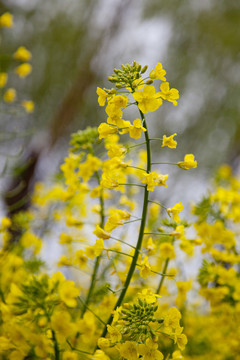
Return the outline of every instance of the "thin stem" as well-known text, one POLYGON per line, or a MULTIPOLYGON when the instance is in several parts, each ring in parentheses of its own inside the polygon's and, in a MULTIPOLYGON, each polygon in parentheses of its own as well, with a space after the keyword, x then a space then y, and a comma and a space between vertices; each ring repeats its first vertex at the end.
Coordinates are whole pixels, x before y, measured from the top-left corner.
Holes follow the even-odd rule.
POLYGON ((123 252, 112 249, 102 249, 108 252, 110 251, 111 252, 117 253, 118 254, 127 256, 132 258, 135 257, 131 255, 123 252))
POLYGON ((86 309, 92 313, 101 323, 105 325, 105 323, 98 315, 94 313, 94 311, 89 308, 83 300, 79 297, 78 298, 81 302, 86 308, 86 309))
POLYGON ((145 188, 145 185, 136 184, 132 183, 121 183, 117 184, 120 186, 121 185, 125 185, 123 186, 127 185, 132 186, 136 186, 145 188))
POLYGON ((164 164, 169 165, 179 165, 177 163, 165 162, 155 162, 151 163, 151 165, 163 164, 166 165, 164 164))
MULTIPOLYGON (((83 317, 89 303, 95 286, 96 280, 101 258, 101 255, 95 259, 94 269, 92 274, 90 286, 88 292, 84 306, 82 312, 81 317, 83 317)), ((104 203, 103 188, 101 188, 100 197, 99 196, 100 206, 100 227, 103 228, 104 226, 104 218, 105 220, 104 211, 104 203)), ((100 184, 100 177, 98 172, 96 172, 96 176, 98 181, 99 186, 100 184)))
POLYGON ((161 203, 150 200, 147 201, 158 205, 163 208, 167 210, 167 209, 168 208, 161 204, 161 203))
POLYGON ((167 236, 174 236, 170 234, 172 233, 167 233, 153 232, 147 232, 143 234, 146 235, 152 235, 167 236))
POLYGON ((133 148, 137 147, 141 145, 146 144, 146 142, 144 142, 131 146, 127 147, 127 150, 133 148))
MULTIPOLYGON (((114 310, 116 310, 122 303, 130 283, 135 270, 139 253, 141 249, 147 215, 148 203, 148 199, 149 193, 147 189, 147 184, 144 187, 144 194, 143 207, 140 228, 136 247, 128 273, 123 288, 117 301, 115 305, 114 310)), ((147 124, 143 113, 139 109, 141 117, 143 122, 143 126, 146 128, 145 135, 147 155, 147 173, 151 172, 151 151, 148 131, 147 130, 147 124)), ((113 315, 111 314, 108 320, 107 325, 111 324, 113 319, 113 315)), ((101 336, 104 338, 107 332, 107 327, 106 325, 101 336)))
POLYGON ((169 261, 169 258, 167 258, 164 265, 163 270, 162 272, 164 276, 163 275, 159 283, 156 293, 159 294, 160 294, 161 289, 163 284, 164 278, 165 278, 168 265, 169 261))
POLYGON ((124 224, 122 225, 134 222, 139 221, 142 219, 140 218, 132 220, 131 220, 124 222, 124 224))
POLYGON ((111 236, 110 239, 112 239, 120 242, 134 249, 136 248, 132 245, 130 244, 129 244, 126 242, 117 238, 111 236))
POLYGON ((68 339, 66 339, 67 344, 70 346, 71 350, 72 350, 82 353, 92 355, 94 354, 92 353, 78 349, 72 346, 72 345, 68 339))
POLYGON ((142 171, 146 172, 146 169, 141 168, 133 166, 128 165, 127 167, 133 168, 138 170, 142 170, 142 171))

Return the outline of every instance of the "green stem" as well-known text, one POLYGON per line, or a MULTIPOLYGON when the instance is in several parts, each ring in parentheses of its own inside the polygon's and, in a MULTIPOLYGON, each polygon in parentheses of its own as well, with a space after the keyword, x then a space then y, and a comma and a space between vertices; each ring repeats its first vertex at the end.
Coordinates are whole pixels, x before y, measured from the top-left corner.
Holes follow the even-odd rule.
MULTIPOLYGON (((147 184, 144 187, 144 193, 143 208, 142 212, 140 228, 136 247, 128 273, 123 288, 117 301, 115 305, 114 310, 116 310, 122 303, 130 283, 135 270, 138 258, 139 252, 140 252, 143 238, 147 215, 148 203, 148 199, 149 193, 147 189, 147 184)), ((151 151, 149 138, 148 129, 144 133, 145 135, 147 155, 147 173, 151 173, 151 151)), ((112 313, 109 318, 101 336, 105 337, 107 330, 107 325, 111 325, 113 318, 112 313)), ((139 110, 143 122, 143 126, 147 129, 147 125, 145 118, 142 112, 139 110)))
POLYGON ((151 235, 166 236, 174 236, 170 234, 172 233, 167 233, 153 232, 147 232, 143 234, 146 235, 151 235))
POLYGON ((161 203, 150 200, 147 201, 158 205, 163 208, 167 210, 167 209, 168 208, 161 204, 161 203))
POLYGON ((132 148, 138 147, 138 146, 146 144, 146 142, 144 142, 131 146, 127 147, 127 151, 128 150, 132 148))
POLYGON ((52 338, 54 345, 55 360, 59 360, 60 358, 60 353, 59 348, 55 334, 55 333, 52 329, 52 338))
POLYGON ((164 164, 171 165, 179 165, 177 163, 165 162, 154 162, 150 165, 164 164))
POLYGON ((112 239, 120 242, 134 249, 136 248, 132 245, 130 244, 129 244, 126 242, 117 238, 111 236, 110 239, 112 239))
MULTIPOLYGON (((88 292, 84 306, 82 312, 81 317, 83 317, 87 309, 89 303, 95 286, 97 274, 99 268, 101 257, 101 255, 95 259, 94 269, 92 274, 90 286, 88 292)), ((105 219, 104 212, 104 201, 103 190, 101 187, 100 198, 99 196, 100 206, 100 227, 103 228, 104 226, 104 217, 105 219)), ((98 180, 99 186, 100 184, 100 177, 98 172, 96 172, 96 176, 98 180)))
POLYGON ((165 278, 168 265, 169 261, 169 258, 167 258, 164 265, 162 273, 163 273, 163 275, 159 283, 156 293, 159 294, 160 294, 161 289, 165 278))
POLYGON ((124 185, 132 186, 136 186, 145 188, 145 185, 136 184, 132 183, 120 183, 117 185, 121 186, 120 185, 126 186, 124 185))
POLYGON ((133 168, 139 170, 146 172, 146 170, 142 168, 137 167, 128 165, 127 167, 133 168))
POLYGON ((118 254, 127 256, 132 258, 135 257, 131 255, 123 252, 112 249, 102 249, 108 252, 113 252, 118 254))

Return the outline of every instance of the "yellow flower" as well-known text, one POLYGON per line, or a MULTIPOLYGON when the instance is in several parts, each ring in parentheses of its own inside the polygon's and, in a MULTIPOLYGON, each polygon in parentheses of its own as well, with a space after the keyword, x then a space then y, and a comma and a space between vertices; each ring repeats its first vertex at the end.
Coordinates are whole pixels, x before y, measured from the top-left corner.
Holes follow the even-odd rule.
POLYGON ((3 97, 5 102, 10 103, 12 103, 16 98, 16 90, 12 88, 10 88, 5 92, 3 97))
POLYGON ((117 343, 117 342, 121 341, 122 337, 121 333, 120 332, 116 327, 109 325, 107 325, 107 330, 109 334, 111 342, 113 343, 117 343))
POLYGON ((115 96, 111 99, 110 104, 114 104, 116 107, 120 107, 125 108, 127 106, 127 102, 128 100, 127 96, 123 95, 117 95, 115 96))
POLYGON ((141 136, 142 131, 146 131, 146 128, 143 127, 141 123, 141 120, 138 118, 133 121, 133 125, 131 125, 129 129, 129 133, 130 137, 135 139, 139 139, 141 136))
POLYGON ((152 172, 145 174, 143 179, 140 181, 144 184, 147 184, 147 190, 150 191, 154 191, 155 185, 167 187, 166 182, 168 178, 168 175, 157 174, 156 172, 152 172))
POLYGON ((110 347, 111 344, 110 343, 109 339, 108 339, 101 337, 98 339, 98 344, 99 348, 103 349, 106 348, 110 347))
POLYGON ((122 344, 119 345, 119 350, 121 357, 122 357, 128 360, 136 360, 138 359, 137 346, 135 342, 129 341, 127 341, 122 344))
POLYGON ((179 216, 179 212, 181 212, 184 208, 183 204, 180 202, 179 202, 172 207, 167 209, 167 212, 170 217, 172 213, 173 220, 177 222, 178 224, 181 221, 179 216))
POLYGON ((167 312, 165 316, 164 317, 164 327, 166 332, 172 333, 172 331, 178 328, 179 328, 179 322, 181 318, 181 314, 177 308, 175 307, 171 307, 167 312))
POLYGON ((184 358, 181 353, 181 352, 177 350, 178 351, 174 351, 172 355, 172 360, 183 360, 184 358))
POLYGON ((104 188, 112 189, 115 188, 119 186, 119 184, 117 180, 112 178, 104 173, 102 175, 102 179, 100 183, 100 185, 104 188))
POLYGON ((19 60, 25 62, 31 60, 32 56, 31 52, 27 50, 24 46, 22 46, 17 49, 17 50, 14 54, 14 56, 13 54, 14 59, 19 60))
POLYGON ((78 360, 78 356, 76 352, 70 351, 64 351, 62 358, 62 360, 78 360))
POLYGON ((0 231, 6 230, 6 229, 10 227, 12 223, 11 219, 7 217, 3 217, 1 220, 1 224, 0 231))
POLYGON ((148 261, 148 258, 149 257, 145 256, 140 265, 141 265, 140 276, 145 279, 146 278, 150 275, 151 272, 151 268, 148 261))
POLYGON ((32 72, 32 68, 31 64, 27 63, 24 63, 20 65, 15 69, 15 71, 19 76, 23 78, 27 76, 32 72))
POLYGON ((143 289, 141 293, 138 293, 138 294, 140 298, 145 300, 148 304, 151 304, 156 302, 156 298, 161 296, 157 294, 155 294, 149 289, 143 289))
POLYGON ((9 27, 9 28, 13 26, 13 17, 9 12, 5 12, 4 14, 0 16, 0 27, 9 27))
POLYGON ((118 131, 117 127, 114 127, 109 125, 105 123, 101 123, 99 127, 98 128, 99 135, 99 139, 102 139, 108 137, 110 135, 117 133, 118 131))
POLYGON ((3 72, 0 72, 0 88, 2 88, 6 85, 8 77, 7 73, 3 72))
POLYGON ((106 92, 102 89, 101 88, 97 87, 97 91, 96 92, 98 96, 98 102, 100 106, 104 106, 108 96, 108 93, 106 92))
POLYGON ((108 150, 108 153, 107 153, 109 157, 113 158, 114 157, 120 157, 124 154, 126 153, 127 149, 121 145, 117 144, 108 144, 105 146, 108 150))
POLYGON ((153 341, 153 340, 149 338, 146 340, 146 344, 139 344, 138 346, 139 354, 143 356, 142 360, 163 360, 163 354, 158 350, 158 343, 153 341))
POLYGON ((29 100, 25 100, 21 102, 22 107, 23 106, 27 113, 33 113, 34 111, 34 106, 35 106, 33 101, 29 100))
POLYGON ((176 98, 177 99, 179 98, 179 94, 178 90, 174 88, 170 89, 169 84, 168 82, 163 82, 160 87, 161 92, 160 93, 160 97, 163 99, 173 103, 175 107, 177 104, 176 98))
POLYGON ((105 240, 110 238, 111 236, 111 234, 104 230, 98 225, 97 224, 95 231, 94 229, 93 234, 100 238, 101 238, 105 240))
POLYGON ((156 67, 151 71, 149 77, 152 79, 159 79, 163 81, 166 81, 165 74, 166 76, 166 71, 162 68, 162 64, 161 63, 157 63, 156 67))
POLYGON ((153 85, 148 85, 144 87, 142 91, 136 91, 133 95, 134 99, 138 102, 139 109, 144 113, 146 113, 150 111, 152 111, 152 112, 156 110, 162 105, 162 101, 159 96, 160 96, 160 93, 155 93, 155 89, 153 85))
POLYGON ((89 258, 93 259, 101 254, 104 247, 103 239, 98 239, 94 245, 92 246, 88 246, 86 249, 86 254, 89 258))
POLYGON ((67 306, 72 308, 77 306, 77 302, 75 298, 80 294, 80 290, 79 289, 75 287, 75 285, 73 281, 65 280, 67 281, 62 282, 59 287, 59 294, 60 298, 67 306))
POLYGON ((9 339, 3 336, 0 336, 0 352, 6 351, 14 348, 15 346, 11 343, 9 339))
POLYGON ((176 148, 177 144, 177 140, 176 142, 173 138, 174 137, 178 134, 175 133, 174 134, 168 137, 165 135, 163 135, 163 138, 162 147, 168 146, 170 148, 176 148))
POLYGON ((184 158, 184 161, 182 162, 178 162, 178 166, 183 169, 186 170, 193 168, 196 168, 197 166, 197 162, 198 161, 194 160, 194 155, 192 154, 186 154, 184 158))

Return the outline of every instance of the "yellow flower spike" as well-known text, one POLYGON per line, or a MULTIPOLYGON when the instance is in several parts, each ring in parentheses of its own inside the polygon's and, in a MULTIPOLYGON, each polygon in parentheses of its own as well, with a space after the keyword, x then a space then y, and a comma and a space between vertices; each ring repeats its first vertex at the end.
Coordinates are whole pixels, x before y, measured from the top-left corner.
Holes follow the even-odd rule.
POLYGON ((171 213, 172 215, 173 220, 177 222, 178 224, 181 220, 179 216, 179 212, 181 212, 184 208, 183 204, 180 202, 179 202, 172 207, 170 208, 167 208, 167 212, 170 217, 171 217, 171 213))
POLYGON ((26 62, 30 60, 31 60, 32 56, 31 52, 28 50, 23 46, 21 46, 21 48, 20 46, 14 54, 13 53, 13 57, 16 61, 17 60, 21 61, 26 62))
POLYGON ((14 102, 17 96, 16 90, 12 88, 9 88, 4 94, 3 98, 5 102, 10 103, 14 102))
POLYGON ((186 154, 184 158, 184 161, 182 162, 178 162, 177 165, 181 168, 185 170, 192 169, 192 168, 196 168, 197 166, 197 162, 198 161, 194 160, 194 155, 192 154, 186 154))
POLYGON ((97 224, 95 231, 94 229, 93 234, 100 238, 104 239, 105 240, 110 238, 111 236, 112 235, 108 232, 104 230, 98 225, 97 224))
POLYGON ((176 101, 179 97, 179 93, 177 89, 174 88, 170 89, 169 84, 168 82, 163 82, 160 87, 161 92, 160 90, 159 96, 164 100, 166 100, 173 103, 174 107, 175 106, 177 105, 177 101, 176 101))
POLYGON ((29 75, 32 71, 32 67, 31 64, 27 63, 24 63, 20 65, 15 69, 15 74, 16 72, 19 76, 20 77, 24 78, 29 75))
POLYGON ((35 106, 33 101, 29 100, 25 100, 21 102, 22 107, 23 106, 27 113, 32 113, 34 112, 34 108, 35 106))
POLYGON ((0 16, 0 27, 9 27, 9 28, 13 26, 14 25, 13 22, 13 18, 12 14, 8 13, 10 12, 6 12, 0 16))
POLYGON ((150 72, 149 77, 154 80, 155 79, 159 79, 163 81, 166 81, 165 74, 166 76, 166 72, 163 68, 161 63, 157 63, 156 67, 150 72))
POLYGON ((138 102, 138 106, 140 110, 144 113, 146 113, 150 111, 152 112, 158 109, 162 104, 162 100, 163 99, 159 98, 159 93, 155 93, 155 89, 153 85, 146 85, 143 89, 142 91, 137 91, 133 93, 133 95, 134 99, 138 102))
POLYGON ((6 85, 8 78, 8 74, 4 72, 0 72, 0 88, 6 87, 4 86, 6 85))
POLYGON ((163 135, 163 139, 161 148, 162 147, 165 147, 166 146, 173 149, 174 147, 175 149, 177 145, 177 141, 173 139, 177 134, 178 133, 174 133, 174 134, 168 137, 165 135, 163 135))

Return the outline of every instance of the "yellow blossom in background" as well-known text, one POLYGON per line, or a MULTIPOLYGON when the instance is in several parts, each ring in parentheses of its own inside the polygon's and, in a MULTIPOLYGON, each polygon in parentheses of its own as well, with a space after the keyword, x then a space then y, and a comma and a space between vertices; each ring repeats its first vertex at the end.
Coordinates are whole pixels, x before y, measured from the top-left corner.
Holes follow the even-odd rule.
POLYGON ((180 202, 176 204, 173 207, 169 208, 167 208, 167 212, 170 217, 172 215, 173 220, 177 222, 178 224, 181 220, 179 216, 179 212, 181 212, 184 208, 183 204, 180 202))
POLYGON ((110 336, 110 339, 112 343, 115 343, 121 341, 122 337, 122 336, 120 332, 115 326, 107 325, 107 329, 110 336))
POLYGON ((27 63, 24 63, 20 65, 16 68, 15 67, 15 72, 20 76, 18 77, 22 77, 23 78, 27 76, 32 72, 32 68, 31 64, 27 63))
POLYGON ((0 16, 0 27, 9 27, 9 28, 13 26, 13 18, 12 14, 11 14, 8 12, 5 13, 0 16))
POLYGON ((177 144, 177 141, 173 139, 177 134, 178 133, 174 133, 174 134, 168 137, 165 135, 163 135, 162 147, 165 147, 166 146, 170 148, 176 148, 177 144))
POLYGON ((177 281, 176 283, 178 290, 178 295, 175 301, 176 305, 180 308, 184 303, 186 300, 186 296, 188 291, 191 289, 192 283, 191 281, 177 281))
POLYGON ((23 106, 27 113, 32 113, 34 112, 34 108, 35 106, 33 101, 29 100, 25 100, 21 102, 22 107, 23 106))
POLYGON ((152 79, 159 79, 163 81, 166 81, 165 74, 166 76, 166 72, 163 68, 161 63, 157 63, 156 67, 150 72, 149 77, 152 79))
POLYGON ((175 257, 175 253, 173 245, 169 243, 165 242, 163 243, 161 243, 159 247, 160 252, 160 256, 164 258, 174 259, 175 257))
POLYGON ((176 351, 174 351, 172 355, 172 360, 184 360, 184 358, 180 351, 178 350, 176 351))
POLYGON ((179 97, 179 93, 177 89, 174 88, 170 89, 169 84, 168 82, 163 82, 160 87, 161 92, 160 93, 160 97, 163 99, 173 103, 174 107, 175 106, 177 105, 177 101, 176 101, 179 97))
POLYGON ((77 265, 80 269, 85 268, 87 263, 88 259, 84 254, 83 250, 77 250, 75 253, 75 258, 73 262, 73 264, 77 265))
POLYGON ((4 72, 0 72, 0 88, 2 88, 6 85, 8 78, 8 74, 4 72))
POLYGON ((66 280, 60 284, 59 290, 59 294, 60 298, 67 306, 72 308, 75 307, 76 307, 77 303, 76 297, 80 294, 80 289, 76 288, 74 282, 69 280, 66 280))
POLYGON ((78 360, 78 356, 76 352, 72 351, 64 351, 63 355, 62 356, 62 360, 78 360))
POLYGON ((0 232, 1 231, 3 231, 10 227, 12 223, 11 219, 7 217, 3 217, 1 220, 0 232))
POLYGON ((27 61, 31 60, 32 56, 31 52, 28 50, 23 46, 22 46, 18 48, 17 51, 13 54, 13 58, 20 61, 27 62, 27 61))
POLYGON ((197 162, 194 158, 194 155, 192 154, 186 154, 184 158, 184 161, 182 162, 178 162, 178 166, 183 169, 186 170, 194 168, 198 167, 197 166, 197 162))
POLYGON ((14 102, 16 98, 17 94, 16 95, 16 90, 12 88, 10 88, 5 92, 3 97, 5 102, 10 103, 14 102))
POLYGON ((155 87, 152 85, 146 85, 142 90, 134 92, 133 95, 134 98, 137 102, 140 109, 143 113, 146 113, 150 111, 152 112, 156 110, 162 105, 162 101, 160 98, 160 93, 155 93, 155 87))

